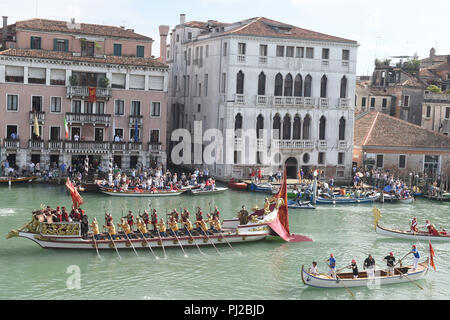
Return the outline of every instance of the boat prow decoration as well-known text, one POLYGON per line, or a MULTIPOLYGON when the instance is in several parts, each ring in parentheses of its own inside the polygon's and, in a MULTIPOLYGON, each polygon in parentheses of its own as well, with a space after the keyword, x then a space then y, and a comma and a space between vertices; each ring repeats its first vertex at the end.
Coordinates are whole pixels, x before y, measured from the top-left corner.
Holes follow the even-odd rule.
MULTIPOLYGON (((312 239, 306 236, 302 235, 291 234, 289 226, 288 204, 287 195, 287 183, 286 170, 285 170, 282 184, 278 193, 278 194, 267 201, 271 202, 270 208, 271 214, 273 218, 265 223, 274 231, 274 232, 284 240, 288 242, 297 242, 312 241, 312 239)), ((268 209, 266 208, 254 212, 253 215, 264 215, 264 211, 268 209)))

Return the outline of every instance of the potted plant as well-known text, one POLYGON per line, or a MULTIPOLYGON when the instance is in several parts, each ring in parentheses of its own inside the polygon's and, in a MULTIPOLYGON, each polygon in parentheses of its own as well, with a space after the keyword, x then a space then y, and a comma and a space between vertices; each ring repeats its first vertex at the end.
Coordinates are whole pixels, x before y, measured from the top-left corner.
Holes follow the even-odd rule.
POLYGON ((70 85, 73 86, 78 86, 78 79, 76 75, 71 75, 69 78, 70 85))

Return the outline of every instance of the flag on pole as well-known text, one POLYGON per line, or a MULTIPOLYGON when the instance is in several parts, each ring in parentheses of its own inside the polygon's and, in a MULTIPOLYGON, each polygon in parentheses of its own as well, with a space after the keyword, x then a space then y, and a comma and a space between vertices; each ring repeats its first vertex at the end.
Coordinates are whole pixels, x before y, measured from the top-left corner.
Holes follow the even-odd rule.
POLYGON ((65 134, 66 139, 70 138, 69 137, 69 129, 68 124, 66 118, 64 118, 64 122, 65 134))
POLYGON ((429 241, 429 245, 430 257, 430 264, 436 272, 436 267, 434 263, 434 259, 433 258, 435 254, 434 255, 434 251, 431 244, 431 241, 429 241))
POLYGON ((37 137, 41 136, 40 135, 38 121, 36 114, 34 116, 34 125, 33 132, 36 136, 37 137))
POLYGON ((71 195, 72 200, 74 208, 79 208, 84 202, 82 197, 79 194, 77 190, 73 185, 71 181, 70 181, 68 177, 66 181, 66 186, 68 189, 71 195))
POLYGON ((139 138, 138 119, 136 116, 135 123, 134 139, 134 142, 139 142, 139 138))

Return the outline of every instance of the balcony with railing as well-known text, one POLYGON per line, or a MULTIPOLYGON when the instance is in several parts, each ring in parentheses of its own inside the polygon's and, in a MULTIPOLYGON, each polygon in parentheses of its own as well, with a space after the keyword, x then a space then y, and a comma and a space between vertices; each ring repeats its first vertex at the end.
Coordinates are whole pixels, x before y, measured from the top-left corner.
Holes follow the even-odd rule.
POLYGON ((329 104, 329 98, 319 98, 319 107, 324 108, 328 108, 329 104))
POLYGON ((30 139, 29 142, 28 146, 30 150, 40 150, 44 149, 44 141, 42 140, 34 140, 30 139))
MULTIPOLYGON (((89 88, 91 87, 83 86, 68 86, 67 89, 66 94, 67 98, 72 99, 70 98, 76 97, 85 98, 89 97, 89 88)), ((94 87, 96 88, 96 98, 99 99, 109 100, 111 98, 112 94, 111 88, 98 87, 94 87)))
POLYGON ((338 140, 338 148, 341 149, 347 149, 348 146, 348 142, 344 140, 338 140))
POLYGON ((30 111, 29 116, 29 122, 30 124, 34 124, 34 123, 35 115, 37 119, 39 124, 44 124, 45 120, 45 112, 38 112, 30 111))
POLYGON ((433 103, 443 103, 450 104, 450 93, 440 93, 428 91, 425 91, 424 96, 424 102, 433 103))
POLYGON ((243 94, 235 94, 235 103, 238 104, 245 104, 245 95, 243 94))
POLYGON ((112 152, 125 152, 126 150, 126 142, 120 141, 116 141, 111 143, 111 148, 112 152))
POLYGON ((291 150, 297 150, 314 149, 314 142, 311 140, 273 140, 273 144, 274 148, 282 150, 290 149, 291 150))
POLYGON ((246 61, 246 56, 242 54, 238 54, 237 57, 237 62, 240 63, 245 63, 246 61))
POLYGON ((259 56, 259 59, 258 60, 260 64, 267 64, 267 56, 259 56))
POLYGON ((318 149, 321 150, 327 149, 327 140, 319 140, 318 143, 318 149))
POLYGON ((97 125, 99 124, 108 126, 111 125, 111 114, 98 114, 76 113, 66 113, 66 119, 69 124, 70 125, 74 123, 89 124, 93 124, 97 125))
POLYGON ((161 142, 148 142, 148 151, 153 152, 151 151, 156 152, 154 151, 158 152, 162 150, 162 146, 161 142))
POLYGON ((141 151, 142 149, 142 142, 129 142, 128 145, 128 150, 131 151, 141 151))
POLYGON ((264 95, 257 95, 256 98, 256 104, 259 105, 265 105, 269 104, 269 97, 264 95))
POLYGON ((106 142, 102 141, 101 142, 95 141, 65 141, 65 150, 66 152, 75 153, 82 152, 97 153, 101 154, 102 153, 108 153, 110 150, 110 142, 106 142))
POLYGON ((61 140, 49 140, 48 143, 48 150, 51 151, 60 151, 64 150, 64 142, 61 140))
POLYGON ((338 100, 339 105, 337 105, 341 108, 346 108, 350 107, 350 98, 339 98, 339 102, 338 100))
POLYGON ((17 149, 20 147, 20 140, 18 139, 4 139, 4 148, 8 150, 12 150, 17 149))

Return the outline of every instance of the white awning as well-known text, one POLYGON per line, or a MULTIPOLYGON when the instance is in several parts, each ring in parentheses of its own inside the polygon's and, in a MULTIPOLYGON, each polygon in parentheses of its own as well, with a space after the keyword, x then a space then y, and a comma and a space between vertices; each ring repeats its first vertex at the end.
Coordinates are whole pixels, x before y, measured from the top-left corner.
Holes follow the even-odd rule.
POLYGON ((124 74, 119 74, 113 73, 112 76, 111 83, 112 85, 116 85, 125 87, 126 75, 124 74))
POLYGON ((44 79, 46 78, 46 69, 44 68, 35 68, 29 67, 28 70, 28 76, 29 78, 44 79))
POLYGON ((57 69, 51 69, 50 76, 51 80, 65 80, 66 74, 65 70, 57 69))

